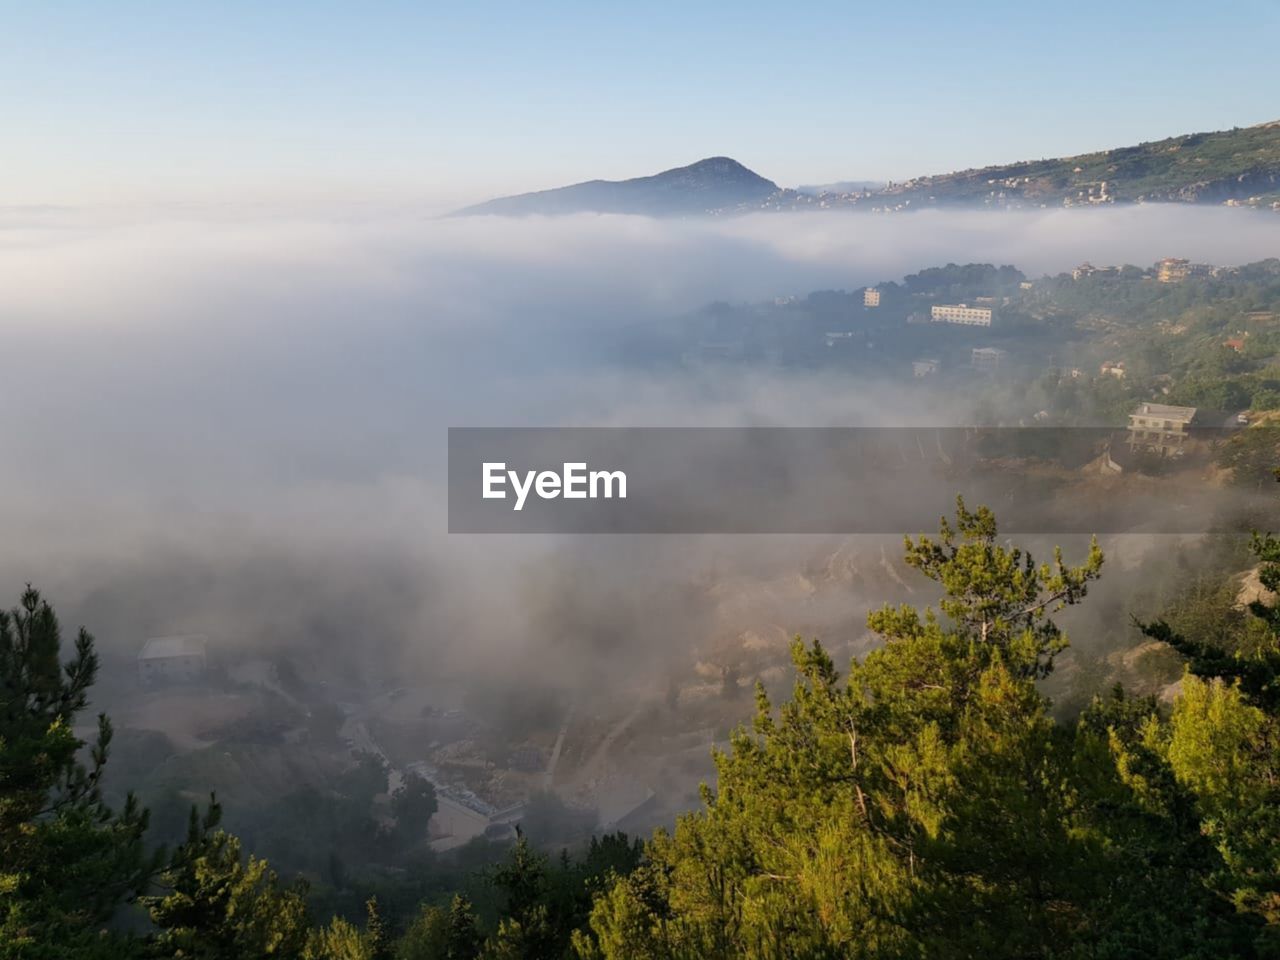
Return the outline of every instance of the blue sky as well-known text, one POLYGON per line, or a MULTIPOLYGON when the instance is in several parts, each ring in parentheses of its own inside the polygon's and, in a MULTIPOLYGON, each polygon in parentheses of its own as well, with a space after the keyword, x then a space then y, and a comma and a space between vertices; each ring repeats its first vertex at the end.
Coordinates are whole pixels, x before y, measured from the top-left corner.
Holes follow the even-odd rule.
POLYGON ((0 203, 385 199, 448 204, 591 178, 641 175, 715 154, 731 155, 784 186, 842 179, 899 178, 986 163, 1073 153, 1187 132, 1280 119, 1280 2, 1240 0, 1223 9, 1199 2, 955 3, 526 3, 128 2, 0 2, 0 203))

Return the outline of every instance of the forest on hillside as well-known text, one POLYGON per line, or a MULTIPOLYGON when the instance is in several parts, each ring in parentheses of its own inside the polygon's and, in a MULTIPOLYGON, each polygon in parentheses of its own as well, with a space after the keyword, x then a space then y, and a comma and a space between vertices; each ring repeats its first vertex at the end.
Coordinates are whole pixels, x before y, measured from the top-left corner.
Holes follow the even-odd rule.
MULTIPOLYGON (((787 698, 758 686, 755 718, 715 757, 717 777, 704 787, 702 807, 641 842, 614 833, 551 857, 520 837, 505 857, 478 877, 490 900, 482 909, 462 893, 440 892, 405 913, 390 916, 373 896, 360 919, 315 916, 303 882, 285 879, 220 826, 221 808, 215 798, 192 808, 184 841, 166 850, 149 841, 147 812, 131 797, 114 809, 102 798, 113 728, 105 715, 88 744, 74 732, 98 671, 92 636, 83 629, 66 646, 54 609, 31 587, 0 624, 0 954, 13 958, 291 958, 351 960, 454 958, 825 958, 846 957, 1265 958, 1280 953, 1280 652, 1280 539, 1260 533, 1250 542, 1262 588, 1235 635, 1213 637, 1181 620, 1152 619, 1140 629, 1185 663, 1174 697, 1161 701, 1115 689, 1062 720, 1041 687, 1069 642, 1055 615, 1082 602, 1105 569, 1097 543, 1082 557, 1037 559, 1000 537, 994 513, 959 502, 936 536, 906 540, 904 562, 935 586, 929 606, 884 606, 867 619, 882 644, 841 671, 820 643, 795 639, 795 686, 787 698)), ((394 843, 395 819, 417 817, 434 799, 419 787, 368 840, 394 843)))

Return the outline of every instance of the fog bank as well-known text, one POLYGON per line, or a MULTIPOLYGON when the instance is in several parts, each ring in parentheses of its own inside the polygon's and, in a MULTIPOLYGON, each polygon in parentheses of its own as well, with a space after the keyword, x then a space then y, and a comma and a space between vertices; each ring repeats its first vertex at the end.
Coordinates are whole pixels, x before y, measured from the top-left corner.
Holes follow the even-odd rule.
MULTIPOLYGON (((73 622, 88 621, 110 649, 127 655, 146 634, 198 628, 238 649, 313 648, 340 659, 527 672, 535 662, 561 678, 596 678, 595 653, 613 665, 656 663, 707 630, 710 602, 674 591, 740 550, 689 540, 560 542, 547 538, 448 537, 443 502, 445 430, 455 425, 842 425, 873 411, 894 410, 884 422, 940 422, 949 412, 930 409, 893 385, 826 374, 657 371, 632 365, 619 349, 624 331, 668 322, 713 300, 750 301, 831 288, 854 289, 948 261, 1014 263, 1030 275, 1066 270, 1078 262, 1146 264, 1170 254, 1216 263, 1241 263, 1280 253, 1280 219, 1236 210, 1150 206, 1088 211, 760 215, 724 220, 661 221, 635 217, 429 219, 404 212, 0 210, 0 329, 8 362, 0 386, 0 522, 5 530, 0 579, 11 599, 28 579, 45 587, 73 622)), ((795 563, 797 547, 754 540, 750 566, 795 563)))

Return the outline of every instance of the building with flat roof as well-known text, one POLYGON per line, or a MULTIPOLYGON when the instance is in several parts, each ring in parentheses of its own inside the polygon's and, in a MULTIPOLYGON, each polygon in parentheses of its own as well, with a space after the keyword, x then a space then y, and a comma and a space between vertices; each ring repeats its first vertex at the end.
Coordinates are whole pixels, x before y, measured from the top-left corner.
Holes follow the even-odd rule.
POLYGON ((1197 264, 1181 258, 1164 258, 1156 263, 1156 279, 1162 283, 1176 283, 1181 282, 1193 276, 1215 275, 1216 268, 1208 264, 1197 264))
POLYGON ((1096 267, 1087 261, 1072 270, 1072 279, 1079 280, 1089 276, 1100 275, 1113 275, 1119 273, 1119 267, 1111 266, 1096 267))
POLYGON ((972 349, 971 356, 971 364, 974 369, 984 373, 992 373, 999 369, 1007 360, 1008 354, 1004 349, 990 347, 980 347, 972 349))
POLYGON ((1176 455, 1184 449, 1192 425, 1197 415, 1197 408, 1143 402, 1129 416, 1128 444, 1131 450, 1142 450, 1158 453, 1163 456, 1176 455))
POLYGON ((940 304, 932 306, 930 318, 932 322, 940 322, 952 324, 991 327, 993 319, 993 309, 989 307, 971 307, 966 304, 940 304))
POLYGON ((157 637, 148 639, 137 657, 140 680, 146 684, 173 682, 189 682, 203 679, 207 669, 207 642, 205 636, 197 634, 157 637))
POLYGON ((880 304, 881 295, 879 290, 871 287, 864 288, 864 296, 863 303, 865 307, 878 307, 880 304))

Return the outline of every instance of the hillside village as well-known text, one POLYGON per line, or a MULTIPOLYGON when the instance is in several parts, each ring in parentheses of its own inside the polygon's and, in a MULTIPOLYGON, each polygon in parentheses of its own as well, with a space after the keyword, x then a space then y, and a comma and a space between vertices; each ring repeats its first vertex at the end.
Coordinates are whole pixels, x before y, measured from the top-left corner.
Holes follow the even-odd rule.
POLYGON ((1172 137, 1164 140, 1070 157, 1013 163, 938 175, 919 176, 881 186, 803 192, 783 191, 766 201, 766 210, 865 210, 875 213, 900 213, 936 207, 974 207, 990 209, 1066 208, 1168 202, 1210 204, 1280 212, 1280 120, 1244 128, 1172 137))
POLYGON ((716 304, 685 320, 681 339, 669 348, 683 365, 748 364, 847 371, 850 376, 888 376, 915 383, 924 396, 942 395, 984 424, 1122 426, 1137 403, 1153 401, 1197 407, 1232 415, 1280 408, 1280 260, 1239 266, 1213 266, 1171 256, 1147 267, 1082 264, 1067 273, 1031 279, 1012 266, 948 265, 855 291, 821 291, 802 296, 781 296, 762 304, 716 304))

